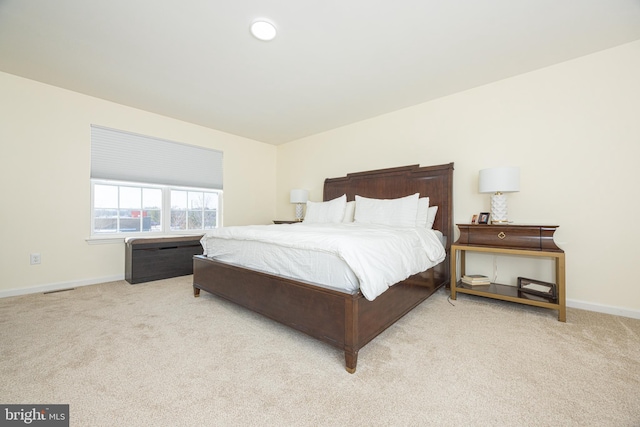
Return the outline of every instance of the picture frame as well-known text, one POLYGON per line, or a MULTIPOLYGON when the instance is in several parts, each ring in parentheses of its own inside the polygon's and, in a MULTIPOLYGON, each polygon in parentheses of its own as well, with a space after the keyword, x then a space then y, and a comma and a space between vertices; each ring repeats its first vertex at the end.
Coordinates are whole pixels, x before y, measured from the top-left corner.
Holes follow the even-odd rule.
POLYGON ((472 224, 477 224, 478 216, 479 215, 475 214, 472 216, 471 223, 472 224))
POLYGON ((479 215, 478 220, 478 224, 488 224, 489 222, 490 213, 488 212, 481 212, 479 215))
POLYGON ((529 294, 539 296, 553 300, 557 300, 557 285, 554 283, 545 282, 533 279, 526 278, 522 277, 517 277, 517 285, 518 291, 529 294))

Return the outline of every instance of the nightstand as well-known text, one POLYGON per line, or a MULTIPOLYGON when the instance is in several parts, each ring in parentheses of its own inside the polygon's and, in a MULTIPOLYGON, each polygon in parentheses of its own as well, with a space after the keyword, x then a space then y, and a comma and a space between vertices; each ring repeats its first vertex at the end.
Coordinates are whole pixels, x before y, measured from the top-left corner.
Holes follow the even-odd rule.
POLYGON ((535 306, 558 310, 558 321, 566 322, 565 285, 565 253, 554 243, 553 236, 558 226, 534 225, 491 225, 457 224, 460 231, 460 237, 451 247, 451 299, 455 300, 458 293, 469 294, 535 306), (465 275, 465 252, 477 252, 518 255, 532 257, 544 257, 552 259, 555 263, 555 271, 557 291, 557 298, 543 297, 522 292, 517 287, 494 283, 471 287, 459 281, 458 277, 465 275), (460 260, 460 267, 458 271, 458 255, 460 260))

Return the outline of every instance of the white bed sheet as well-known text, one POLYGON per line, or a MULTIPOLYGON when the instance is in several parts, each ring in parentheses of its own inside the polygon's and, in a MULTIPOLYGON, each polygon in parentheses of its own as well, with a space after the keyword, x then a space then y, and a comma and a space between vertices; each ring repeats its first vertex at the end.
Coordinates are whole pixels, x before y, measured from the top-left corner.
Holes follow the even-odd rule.
POLYGON ((203 237, 201 241, 206 256, 220 261, 301 281, 350 294, 357 293, 360 289, 366 298, 372 300, 391 285, 441 262, 445 256, 442 233, 434 230, 417 229, 413 231, 407 228, 395 229, 390 227, 350 223, 346 224, 316 225, 292 224, 234 227, 226 227, 214 230, 203 237), (356 236, 356 245, 364 250, 340 249, 344 242, 335 242, 347 235, 356 236), (402 241, 380 245, 381 235, 390 236, 402 235, 402 241), (403 256, 400 252, 410 252, 410 257, 403 256), (401 251, 400 246, 413 249, 401 251), (377 268, 381 273, 372 274, 377 268), (374 251, 367 255, 366 250, 374 251))
POLYGON ((353 272, 345 262, 334 254, 314 250, 286 247, 258 241, 248 241, 226 240, 210 238, 204 252, 209 257, 221 261, 251 269, 294 279, 349 294, 356 294, 359 289, 359 281, 353 272))

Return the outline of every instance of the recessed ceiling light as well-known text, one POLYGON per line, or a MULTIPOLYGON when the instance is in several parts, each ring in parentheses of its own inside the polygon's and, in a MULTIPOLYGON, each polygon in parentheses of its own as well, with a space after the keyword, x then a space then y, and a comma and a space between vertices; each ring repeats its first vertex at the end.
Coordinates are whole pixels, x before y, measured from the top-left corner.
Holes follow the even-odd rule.
POLYGON ((269 41, 275 38, 276 34, 276 29, 274 25, 266 21, 261 20, 254 22, 251 26, 251 33, 257 38, 264 41, 269 41))

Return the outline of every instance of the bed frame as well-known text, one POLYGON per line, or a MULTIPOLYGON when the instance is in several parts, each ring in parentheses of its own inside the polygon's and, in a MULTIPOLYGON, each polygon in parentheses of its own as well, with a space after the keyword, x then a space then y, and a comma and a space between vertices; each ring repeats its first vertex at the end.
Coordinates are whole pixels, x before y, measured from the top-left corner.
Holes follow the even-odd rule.
POLYGON ((430 204, 439 206, 433 229, 440 230, 446 237, 447 259, 436 266, 396 284, 372 301, 365 299, 361 293, 350 295, 275 275, 254 271, 200 256, 194 256, 194 274, 193 278, 194 296, 198 297, 201 289, 217 295, 332 345, 344 351, 346 368, 350 374, 356 371, 358 350, 431 295, 450 280, 449 261, 450 243, 453 237, 452 198, 453 163, 443 165, 424 167, 417 165, 349 174, 345 177, 325 180, 323 199, 327 201, 346 194, 348 200, 354 200, 356 194, 371 198, 397 198, 417 193, 430 197, 430 204))

